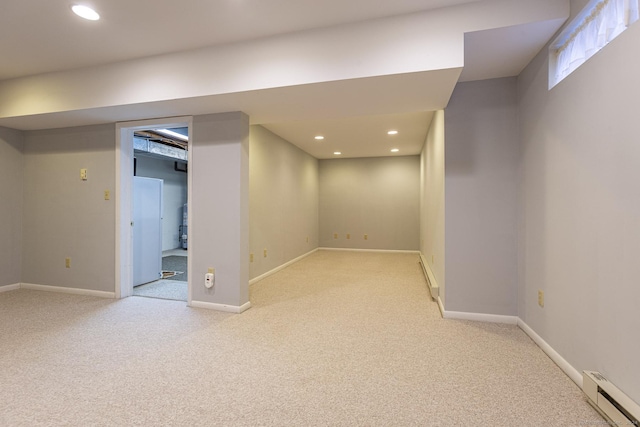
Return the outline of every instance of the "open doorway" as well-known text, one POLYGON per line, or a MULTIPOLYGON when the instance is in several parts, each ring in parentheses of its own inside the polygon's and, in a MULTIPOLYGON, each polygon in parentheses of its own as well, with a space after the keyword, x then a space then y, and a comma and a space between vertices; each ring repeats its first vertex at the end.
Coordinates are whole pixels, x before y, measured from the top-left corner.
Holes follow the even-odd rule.
POLYGON ((179 300, 190 303, 189 269, 189 201, 190 189, 189 156, 191 117, 182 119, 120 123, 117 127, 117 156, 118 224, 116 264, 117 272, 116 295, 121 298, 134 295, 146 297, 179 300))
POLYGON ((154 128, 134 131, 133 210, 134 221, 133 244, 133 295, 145 297, 187 301, 188 287, 187 265, 188 261, 188 155, 188 127, 177 128, 154 128))

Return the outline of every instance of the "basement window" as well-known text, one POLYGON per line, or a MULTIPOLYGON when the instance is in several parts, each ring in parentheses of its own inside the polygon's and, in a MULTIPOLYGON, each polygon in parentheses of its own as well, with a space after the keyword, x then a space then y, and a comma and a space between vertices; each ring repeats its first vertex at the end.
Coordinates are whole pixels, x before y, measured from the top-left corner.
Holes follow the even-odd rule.
POLYGON ((638 0, 591 0, 586 6, 562 32, 549 47, 549 90, 556 85, 596 53, 619 35, 638 19, 638 0))

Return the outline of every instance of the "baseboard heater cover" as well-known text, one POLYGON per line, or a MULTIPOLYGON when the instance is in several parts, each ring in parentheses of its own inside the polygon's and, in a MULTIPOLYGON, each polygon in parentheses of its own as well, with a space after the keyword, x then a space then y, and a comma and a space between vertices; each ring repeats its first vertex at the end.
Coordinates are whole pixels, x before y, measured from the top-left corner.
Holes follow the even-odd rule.
POLYGON ((431 280, 429 276, 429 273, 427 269, 428 268, 425 263, 422 259, 422 257, 420 257, 418 263, 419 263, 421 267, 429 288, 431 295, 433 299, 437 299, 439 295, 439 289, 438 287, 433 285, 431 280))
POLYGON ((602 415, 610 422, 618 426, 640 426, 640 406, 598 372, 592 371, 583 371, 583 391, 589 399, 589 403, 602 415))

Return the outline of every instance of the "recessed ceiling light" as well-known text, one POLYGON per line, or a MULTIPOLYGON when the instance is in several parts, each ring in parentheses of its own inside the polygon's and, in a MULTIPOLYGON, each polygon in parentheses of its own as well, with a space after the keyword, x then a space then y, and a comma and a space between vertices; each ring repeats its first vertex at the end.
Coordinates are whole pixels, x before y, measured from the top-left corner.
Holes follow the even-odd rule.
POLYGON ((323 140, 324 138, 324 136, 318 135, 314 137, 316 138, 314 139, 319 140, 323 140))
POLYGON ((342 153, 338 151, 337 151, 332 154, 336 155, 341 155, 342 153))
POLYGON ((100 19, 100 15, 94 10, 87 6, 81 5, 73 5, 71 9, 77 15, 85 19, 94 21, 100 19))
POLYGON ((390 135, 394 135, 398 134, 398 131, 396 130, 391 130, 387 132, 389 136, 390 135))
POLYGON ((393 149, 392 149, 389 151, 396 153, 394 152, 399 152, 399 149, 395 148, 393 149))

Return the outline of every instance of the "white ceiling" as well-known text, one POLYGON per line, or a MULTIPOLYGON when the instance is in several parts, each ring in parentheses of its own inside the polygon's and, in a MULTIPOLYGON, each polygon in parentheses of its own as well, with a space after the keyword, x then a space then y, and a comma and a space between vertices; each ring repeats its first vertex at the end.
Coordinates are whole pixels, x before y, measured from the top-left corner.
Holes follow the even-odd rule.
POLYGON ((382 1, 360 0, 169 0, 3 0, 0 16, 0 50, 4 59, 0 62, 0 80, 16 77, 77 68, 258 38, 316 28, 326 27, 477 1, 481 0, 404 0, 382 1), (101 14, 101 20, 94 22, 81 20, 71 12, 70 6, 75 3, 92 6, 101 14))
POLYGON ((414 155, 420 153, 430 124, 433 117, 434 112, 415 112, 402 114, 352 117, 333 119, 300 121, 281 123, 271 123, 263 126, 289 141, 296 141, 296 145, 308 153, 319 159, 338 157, 334 152, 340 152, 339 157, 359 157, 362 152, 371 157, 379 157, 397 155, 414 155), (389 130, 398 130, 398 135, 388 135, 389 130), (319 141, 314 139, 317 134, 325 137, 319 141), (394 148, 398 148, 397 154, 389 151, 394 148))
MULTIPOLYGON (((294 32, 488 0, 401 0, 373 2, 369 0, 196 0, 91 0, 78 2, 95 7, 102 17, 98 22, 80 20, 70 10, 71 0, 4 0, 0 17, 0 80, 80 68, 294 32)), ((442 82, 457 78, 461 70, 452 69, 437 73, 418 73, 414 75, 392 76, 296 86, 199 98, 73 111, 0 120, 0 125, 24 129, 56 127, 170 116, 244 110, 255 124, 261 124, 318 158, 332 157, 335 150, 343 151, 343 157, 386 156, 391 144, 400 149, 399 155, 418 154, 424 141, 435 105, 446 105, 449 94, 442 82), (397 128, 400 133, 392 141, 385 133, 390 128, 397 128), (311 137, 319 132, 327 138, 320 145, 311 137)), ((562 19, 465 34, 465 66, 460 79, 464 81, 517 75, 562 24, 562 19)))

